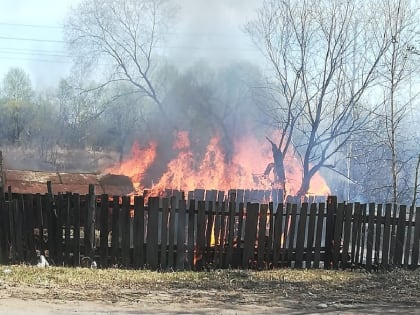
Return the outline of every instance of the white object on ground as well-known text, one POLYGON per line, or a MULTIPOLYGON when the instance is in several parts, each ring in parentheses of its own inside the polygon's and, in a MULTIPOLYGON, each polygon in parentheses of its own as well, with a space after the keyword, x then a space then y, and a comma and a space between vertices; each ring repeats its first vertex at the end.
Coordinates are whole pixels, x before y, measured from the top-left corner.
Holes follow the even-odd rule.
POLYGON ((38 260, 37 267, 42 268, 49 267, 49 264, 44 255, 40 255, 38 260))

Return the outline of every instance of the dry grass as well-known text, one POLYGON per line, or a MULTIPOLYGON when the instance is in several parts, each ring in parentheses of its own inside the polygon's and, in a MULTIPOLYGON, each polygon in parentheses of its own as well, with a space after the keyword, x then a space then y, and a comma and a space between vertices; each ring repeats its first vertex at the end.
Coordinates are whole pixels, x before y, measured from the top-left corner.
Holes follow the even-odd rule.
POLYGON ((174 272, 160 273, 156 272, 112 269, 92 269, 51 267, 46 269, 20 265, 18 266, 0 266, 0 297, 7 296, 29 298, 53 298, 67 300, 75 300, 138 301, 147 297, 153 297, 158 302, 166 301, 199 300, 206 298, 243 303, 273 302, 288 299, 306 303, 332 301, 339 303, 395 302, 416 303, 420 300, 420 270, 414 271, 397 270, 387 273, 376 273, 318 270, 297 270, 285 269, 266 271, 250 271, 228 270, 205 272, 174 272))

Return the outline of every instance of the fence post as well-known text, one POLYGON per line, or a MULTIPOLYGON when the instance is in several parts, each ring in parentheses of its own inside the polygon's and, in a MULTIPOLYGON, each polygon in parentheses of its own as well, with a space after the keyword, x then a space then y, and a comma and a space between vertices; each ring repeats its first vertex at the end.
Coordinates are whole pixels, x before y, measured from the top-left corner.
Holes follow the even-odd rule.
POLYGON ((52 260, 55 265, 56 262, 56 236, 58 232, 57 229, 57 214, 55 202, 52 190, 52 185, 51 181, 47 181, 47 190, 48 192, 46 196, 45 205, 47 216, 48 243, 48 257, 52 260))
POLYGON ((109 228, 108 224, 109 220, 108 221, 109 205, 109 198, 107 194, 102 194, 101 197, 100 223, 100 265, 103 269, 104 268, 108 267, 108 238, 109 228))
POLYGON ((5 204, 3 195, 1 195, 0 198, 0 264, 6 264, 8 259, 7 260, 8 254, 7 248, 8 246, 8 220, 6 204, 5 204))
POLYGON ((4 184, 3 162, 2 151, 0 151, 0 264, 6 264, 8 255, 7 248, 7 242, 8 244, 7 235, 8 228, 7 224, 8 220, 6 214, 6 208, 4 194, 4 188, 5 182, 4 184))
POLYGON ((86 238, 85 245, 86 243, 86 256, 90 257, 92 263, 94 261, 95 251, 95 220, 96 216, 95 211, 96 206, 95 187, 93 184, 89 184, 88 202, 87 213, 87 220, 85 228, 85 233, 84 237, 86 238))
POLYGON ((73 251, 74 255, 74 261, 73 261, 76 266, 80 266, 80 222, 81 214, 80 195, 77 193, 72 195, 73 199, 73 204, 74 204, 73 208, 74 218, 74 239, 73 243, 74 247, 73 251))
POLYGON ((176 270, 179 271, 183 271, 185 268, 185 244, 186 210, 186 202, 183 197, 183 199, 179 201, 179 207, 177 232, 177 236, 176 265, 176 270))
POLYGON ((327 199, 327 216, 326 223, 325 246, 325 250, 324 269, 330 269, 332 262, 332 254, 334 246, 333 241, 334 232, 335 228, 335 217, 337 206, 337 196, 329 196, 327 199))
POLYGON ((415 270, 418 266, 419 253, 420 241, 420 207, 416 207, 415 221, 414 234, 413 242, 412 247, 412 251, 411 268, 415 270))
POLYGON ((143 268, 145 260, 144 257, 145 256, 144 251, 144 241, 145 233, 144 224, 145 220, 144 215, 145 217, 144 196, 134 196, 134 237, 133 264, 134 268, 143 268))
POLYGON ((5 177, 3 167, 3 159, 2 152, 0 149, 0 200, 1 202, 4 198, 4 194, 6 192, 4 191, 5 183, 5 177))

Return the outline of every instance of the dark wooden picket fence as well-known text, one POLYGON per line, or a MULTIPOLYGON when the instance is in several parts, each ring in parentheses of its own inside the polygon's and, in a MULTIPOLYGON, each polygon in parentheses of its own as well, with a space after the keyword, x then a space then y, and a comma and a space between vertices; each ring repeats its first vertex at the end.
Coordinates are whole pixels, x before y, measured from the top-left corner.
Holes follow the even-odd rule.
POLYGON ((243 198, 239 199, 237 191, 232 191, 227 195, 199 191, 191 197, 207 196, 199 200, 184 198, 180 195, 167 197, 120 196, 96 195, 91 186, 88 195, 70 194, 13 194, 11 190, 0 197, 0 262, 4 264, 25 263, 35 263, 38 253, 45 254, 51 264, 69 266, 89 265, 94 259, 101 268, 111 267, 185 270, 199 270, 215 268, 249 268, 262 269, 283 267, 306 268, 345 268, 388 269, 394 267, 417 268, 419 261, 420 208, 409 210, 405 205, 378 204, 338 203, 335 197, 328 197, 326 202, 283 203, 271 202, 266 203, 244 202, 243 198))

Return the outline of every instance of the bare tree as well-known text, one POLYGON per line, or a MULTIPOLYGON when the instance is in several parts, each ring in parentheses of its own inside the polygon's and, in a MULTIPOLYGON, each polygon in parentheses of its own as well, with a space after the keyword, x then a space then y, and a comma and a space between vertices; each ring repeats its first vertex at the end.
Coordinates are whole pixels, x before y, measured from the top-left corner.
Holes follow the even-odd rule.
POLYGON ((414 45, 416 27, 418 31, 418 13, 410 7, 410 2, 406 0, 400 0, 398 1, 385 1, 382 8, 383 14, 386 17, 385 32, 391 39, 390 49, 385 54, 382 62, 383 68, 382 75, 383 79, 384 98, 382 111, 379 116, 384 122, 386 139, 385 144, 389 148, 390 154, 392 182, 392 197, 391 202, 395 203, 399 202, 403 194, 399 183, 399 178, 404 165, 411 158, 415 159, 417 153, 412 157, 408 157, 403 151, 407 142, 413 135, 409 136, 405 133, 401 132, 403 126, 407 121, 408 114, 412 109, 410 105, 417 96, 418 92, 413 94, 407 89, 409 81, 415 69, 416 62, 412 58, 418 58, 414 45))
POLYGON ((71 49, 82 63, 93 71, 97 72, 99 67, 104 66, 108 71, 108 75, 104 81, 102 86, 118 81, 125 81, 135 86, 138 92, 152 100, 158 107, 162 114, 165 113, 159 90, 160 86, 154 74, 157 67, 157 46, 167 31, 175 11, 175 7, 168 0, 84 0, 70 15, 65 25, 67 40, 71 49))
POLYGON ((362 132, 372 113, 370 109, 366 110, 363 105, 363 97, 375 83, 379 62, 391 43, 391 38, 385 33, 380 37, 375 37, 374 30, 378 21, 375 11, 367 10, 362 3, 347 1, 301 1, 285 0, 281 1, 265 0, 256 20, 247 25, 246 30, 267 59, 273 71, 270 88, 273 106, 269 110, 281 134, 280 140, 275 143, 270 139, 273 148, 274 166, 280 180, 286 153, 294 147, 302 163, 302 183, 298 193, 302 195, 308 192, 311 178, 323 167, 337 171, 332 158, 341 152, 354 134, 362 132), (373 16, 367 16, 368 12, 372 12, 373 16))
POLYGON ((366 200, 377 200, 395 203, 411 203, 413 186, 413 171, 418 153, 418 143, 420 136, 413 124, 417 124, 418 116, 419 77, 415 74, 419 71, 418 42, 418 31, 419 7, 415 6, 413 2, 403 0, 399 1, 383 1, 379 4, 373 2, 371 5, 380 18, 374 23, 378 26, 372 31, 377 41, 381 41, 385 35, 389 40, 390 44, 389 48, 384 54, 378 66, 378 84, 368 101, 374 105, 375 101, 379 106, 375 106, 375 112, 365 132, 358 137, 352 139, 355 143, 348 155, 349 166, 352 183, 350 191, 353 199, 357 196, 366 200))

